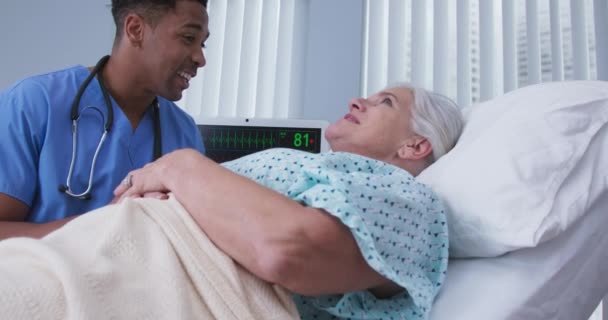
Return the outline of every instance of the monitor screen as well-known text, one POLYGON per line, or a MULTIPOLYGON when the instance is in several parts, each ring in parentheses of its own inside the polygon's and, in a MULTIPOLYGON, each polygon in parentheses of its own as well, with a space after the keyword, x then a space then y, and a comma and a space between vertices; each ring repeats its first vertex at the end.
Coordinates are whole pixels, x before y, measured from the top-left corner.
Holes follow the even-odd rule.
POLYGON ((232 160, 256 152, 271 148, 290 148, 315 153, 327 151, 328 147, 324 139, 324 131, 328 124, 327 121, 282 119, 226 118, 216 118, 199 123, 198 127, 202 135, 207 157, 219 163, 232 160))

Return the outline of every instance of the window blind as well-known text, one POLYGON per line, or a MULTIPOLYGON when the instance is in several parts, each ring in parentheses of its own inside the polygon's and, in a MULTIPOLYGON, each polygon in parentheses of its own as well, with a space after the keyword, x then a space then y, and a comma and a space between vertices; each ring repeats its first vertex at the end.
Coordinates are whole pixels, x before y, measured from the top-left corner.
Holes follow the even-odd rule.
POLYGON ((204 50, 207 60, 207 65, 200 69, 178 104, 197 120, 206 117, 262 117, 287 118, 291 114, 297 114, 301 101, 302 63, 304 58, 306 29, 308 21, 307 12, 307 1, 301 0, 215 0, 208 3, 210 37, 204 50))
POLYGON ((464 106, 479 101, 483 101, 516 88, 545 81, 587 79, 608 80, 608 4, 601 0, 433 0, 366 0, 364 62, 363 66, 362 95, 368 95, 394 82, 407 82, 446 94, 464 106))

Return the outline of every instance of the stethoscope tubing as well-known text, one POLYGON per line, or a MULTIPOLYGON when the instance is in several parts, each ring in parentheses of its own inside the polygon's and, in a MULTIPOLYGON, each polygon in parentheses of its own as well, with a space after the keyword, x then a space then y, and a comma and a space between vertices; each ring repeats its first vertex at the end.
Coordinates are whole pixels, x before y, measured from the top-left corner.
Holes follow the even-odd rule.
MULTIPOLYGON (((101 58, 82 84, 79 88, 71 106, 72 136, 72 155, 65 185, 60 185, 58 189, 69 196, 81 199, 88 200, 92 198, 91 192, 92 188, 96 162, 102 146, 113 124, 113 112, 111 100, 102 79, 102 71, 110 56, 108 55, 101 58), (92 80, 96 75, 100 85, 107 111, 107 117, 104 126, 104 130, 94 154, 91 165, 87 187, 82 193, 74 192, 71 186, 71 182, 74 171, 77 149, 77 142, 78 122, 80 119, 80 114, 78 109, 82 95, 92 80)), ((162 154, 162 142, 160 120, 160 113, 158 99, 154 99, 153 103, 154 121, 154 149, 153 154, 154 160, 158 159, 162 154)))
POLYGON ((74 167, 75 160, 77 147, 77 126, 78 128, 77 120, 73 120, 72 131, 73 141, 72 156, 68 174, 66 181, 67 188, 64 192, 69 195, 76 198, 87 198, 92 188, 92 182, 94 174, 96 161, 99 153, 108 133, 108 129, 105 129, 101 137, 93 157, 89 177, 89 182, 87 188, 83 193, 77 194, 73 193, 70 183, 74 167))

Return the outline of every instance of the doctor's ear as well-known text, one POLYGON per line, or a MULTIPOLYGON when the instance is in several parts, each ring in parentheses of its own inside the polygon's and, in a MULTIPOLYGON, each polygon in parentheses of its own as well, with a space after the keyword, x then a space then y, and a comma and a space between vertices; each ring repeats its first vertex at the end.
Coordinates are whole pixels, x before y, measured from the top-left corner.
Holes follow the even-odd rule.
POLYGON ((413 136, 408 138, 398 151, 398 154, 400 158, 408 160, 420 160, 426 158, 433 151, 432 147, 430 143, 427 139, 423 137, 418 135, 413 136))
POLYGON ((128 14, 124 21, 123 31, 124 33, 123 37, 127 39, 131 44, 137 47, 140 47, 144 37, 145 22, 142 17, 136 14, 132 13, 128 14))

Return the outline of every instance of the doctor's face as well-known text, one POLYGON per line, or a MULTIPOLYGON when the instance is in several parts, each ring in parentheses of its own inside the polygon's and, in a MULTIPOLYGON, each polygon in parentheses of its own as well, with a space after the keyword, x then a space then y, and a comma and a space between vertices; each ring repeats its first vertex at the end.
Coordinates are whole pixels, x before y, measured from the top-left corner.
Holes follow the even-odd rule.
POLYGON ((358 98, 350 100, 348 113, 341 119, 327 128, 325 136, 333 151, 342 151, 355 153, 383 161, 387 161, 394 157, 401 146, 405 143, 406 139, 414 135, 411 125, 411 107, 414 100, 411 90, 406 88, 397 87, 386 89, 367 98, 358 98))
POLYGON ((204 44, 209 35, 208 24, 208 15, 206 9, 198 1, 178 0, 175 9, 164 14, 159 20, 156 26, 145 24, 144 40, 141 48, 147 52, 143 55, 149 78, 144 81, 151 81, 154 88, 150 88, 153 93, 173 101, 181 99, 183 90, 188 88, 190 79, 196 76, 197 70, 205 65, 206 61, 203 50, 204 44))

